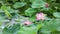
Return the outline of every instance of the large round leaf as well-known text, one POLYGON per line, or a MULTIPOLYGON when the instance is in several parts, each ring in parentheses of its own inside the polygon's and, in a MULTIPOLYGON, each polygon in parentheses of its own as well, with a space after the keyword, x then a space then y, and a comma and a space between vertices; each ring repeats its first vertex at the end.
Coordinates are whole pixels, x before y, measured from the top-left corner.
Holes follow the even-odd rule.
POLYGON ((45 5, 46 3, 42 1, 35 1, 33 2, 31 7, 34 8, 41 8, 45 7, 45 5))
POLYGON ((60 18, 60 12, 54 12, 53 14, 56 18, 60 18))

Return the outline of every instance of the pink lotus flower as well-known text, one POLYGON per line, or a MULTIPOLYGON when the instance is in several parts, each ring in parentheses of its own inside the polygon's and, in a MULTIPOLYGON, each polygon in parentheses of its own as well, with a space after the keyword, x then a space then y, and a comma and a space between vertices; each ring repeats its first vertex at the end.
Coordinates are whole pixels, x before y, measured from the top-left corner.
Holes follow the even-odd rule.
POLYGON ((47 4, 49 3, 45 4, 45 7, 48 8, 49 4, 47 4))
POLYGON ((33 23, 29 21, 25 21, 24 23, 25 25, 29 25, 33 23))
POLYGON ((37 13, 39 14, 36 14, 36 20, 44 20, 45 18, 45 14, 41 13, 37 13))

